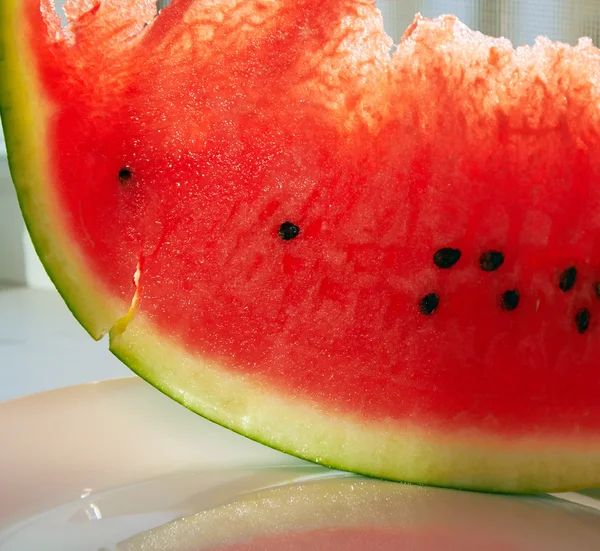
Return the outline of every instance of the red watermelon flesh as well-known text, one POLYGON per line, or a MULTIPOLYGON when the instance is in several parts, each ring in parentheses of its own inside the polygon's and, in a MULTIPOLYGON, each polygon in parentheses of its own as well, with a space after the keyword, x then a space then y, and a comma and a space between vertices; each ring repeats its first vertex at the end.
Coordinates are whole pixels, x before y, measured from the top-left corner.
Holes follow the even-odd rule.
POLYGON ((138 0, 70 1, 64 9, 70 22, 63 30, 49 1, 8 0, 2 10, 2 112, 13 176, 27 223, 42 260, 72 311, 95 338, 111 329, 111 349, 137 373, 186 406, 232 429, 289 452, 333 466, 388 478, 499 491, 559 490, 600 484, 600 241, 600 52, 586 39, 574 48, 540 39, 535 46, 514 50, 508 42, 471 32, 450 15, 431 22, 418 16, 394 50, 372 0, 176 0, 156 17, 154 2, 138 0))

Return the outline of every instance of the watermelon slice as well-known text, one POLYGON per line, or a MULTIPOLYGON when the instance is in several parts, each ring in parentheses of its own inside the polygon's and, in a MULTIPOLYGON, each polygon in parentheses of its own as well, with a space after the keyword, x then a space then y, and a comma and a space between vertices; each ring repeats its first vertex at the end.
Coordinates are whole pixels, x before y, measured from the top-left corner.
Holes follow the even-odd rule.
POLYGON ((109 333, 111 350, 141 377, 197 413, 265 444, 322 464, 378 477, 461 488, 506 492, 560 491, 600 485, 600 53, 586 38, 573 47, 540 38, 534 46, 514 49, 509 42, 472 32, 450 15, 431 21, 418 16, 394 48, 372 0, 177 0, 157 15, 153 0, 66 0, 67 25, 63 28, 50 0, 3 0, 0 10, 0 77, 2 116, 12 174, 26 223, 42 262, 74 315, 95 339, 109 333))

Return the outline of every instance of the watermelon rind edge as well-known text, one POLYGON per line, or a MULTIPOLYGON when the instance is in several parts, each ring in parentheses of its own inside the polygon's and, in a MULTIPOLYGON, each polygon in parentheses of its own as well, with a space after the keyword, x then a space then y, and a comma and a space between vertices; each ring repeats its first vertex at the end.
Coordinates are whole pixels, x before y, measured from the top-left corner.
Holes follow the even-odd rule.
POLYGON ((441 431, 387 421, 362 419, 349 413, 331 412, 324 406, 280 392, 258 378, 232 372, 215 361, 205 360, 158 336, 142 315, 132 315, 126 327, 110 332, 110 351, 135 373, 164 394, 201 416, 238 434, 277 450, 333 469, 352 472, 374 478, 431 486, 490 493, 527 494, 573 491, 600 485, 600 453, 591 446, 588 435, 567 438, 529 435, 522 438, 493 436, 470 430, 441 431))
POLYGON ((25 223, 35 250, 51 280, 74 316, 90 335, 97 340, 107 333, 117 319, 126 314, 129 305, 113 298, 101 285, 98 279, 86 264, 77 244, 70 239, 67 231, 62 231, 61 214, 57 208, 58 201, 52 194, 52 186, 45 182, 52 177, 46 144, 49 138, 46 134, 47 121, 53 116, 49 101, 42 94, 34 64, 28 57, 28 49, 24 42, 26 19, 22 14, 28 3, 24 0, 1 0, 0 5, 0 114, 5 138, 9 168, 25 223))

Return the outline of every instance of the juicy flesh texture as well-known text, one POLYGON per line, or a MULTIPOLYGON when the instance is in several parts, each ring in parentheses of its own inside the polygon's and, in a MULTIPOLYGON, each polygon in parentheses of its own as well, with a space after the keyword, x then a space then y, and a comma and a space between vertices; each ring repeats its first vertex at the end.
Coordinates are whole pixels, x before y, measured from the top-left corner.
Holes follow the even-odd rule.
POLYGON ((66 5, 70 24, 62 30, 47 0, 42 0, 43 19, 35 2, 28 2, 29 38, 46 92, 55 107, 49 142, 67 225, 109 292, 129 303, 134 291, 133 274, 140 268, 136 309, 159 333, 203 357, 218 360, 223 367, 329 412, 350 412, 363 419, 393 419, 446 429, 450 426, 513 434, 597 431, 600 427, 600 302, 592 285, 600 279, 600 53, 586 40, 574 48, 541 40, 535 47, 513 50, 509 43, 470 32, 451 16, 432 22, 417 18, 393 52, 378 13, 370 0, 176 0, 156 17, 152 1, 108 0, 101 3, 73 0, 66 5), (431 260, 439 247, 459 247, 463 256, 453 268, 440 271, 431 260), (504 252, 505 262, 496 272, 481 271, 479 254, 492 249, 504 252), (558 275, 572 264, 579 271, 573 291, 558 290, 558 275), (518 288, 521 303, 510 313, 499 308, 500 293, 518 288), (441 301, 431 317, 419 312, 419 298, 435 291, 441 301), (585 335, 578 332, 573 319, 580 308, 588 308, 592 319, 585 335), (300 227, 300 236, 285 242, 276 233, 285 220, 300 227), (121 182, 118 171, 129 167, 132 178, 121 182))

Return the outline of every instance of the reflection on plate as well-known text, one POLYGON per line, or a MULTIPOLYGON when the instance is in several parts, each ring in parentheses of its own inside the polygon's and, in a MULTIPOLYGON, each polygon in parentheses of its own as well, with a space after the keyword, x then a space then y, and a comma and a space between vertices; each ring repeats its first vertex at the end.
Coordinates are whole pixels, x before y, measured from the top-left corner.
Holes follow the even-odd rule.
POLYGON ((307 463, 269 449, 197 417, 135 377, 55 391, 0 404, 0 434, 4 436, 3 463, 0 472, 0 551, 164 551, 317 550, 512 551, 598 551, 600 547, 600 509, 593 509, 600 501, 580 494, 568 495, 585 506, 549 496, 519 497, 480 494, 391 483, 341 473, 307 463))
POLYGON ((119 544, 118 551, 273 550, 331 550, 364 551, 409 549, 416 551, 561 551, 569 549, 596 551, 600 548, 600 512, 548 496, 519 498, 397 484, 351 476, 329 478, 288 484, 241 496, 227 504, 200 512, 143 533, 119 544))

